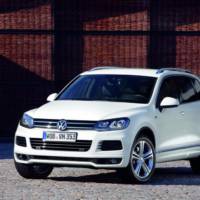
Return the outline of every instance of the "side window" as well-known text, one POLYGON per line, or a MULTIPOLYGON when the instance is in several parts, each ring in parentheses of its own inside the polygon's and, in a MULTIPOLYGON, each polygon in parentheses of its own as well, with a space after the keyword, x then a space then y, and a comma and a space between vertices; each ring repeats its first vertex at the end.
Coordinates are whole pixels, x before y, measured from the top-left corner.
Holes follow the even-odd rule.
POLYGON ((193 86, 191 78, 186 77, 182 77, 180 81, 181 81, 181 102, 183 103, 187 103, 191 102, 196 101, 196 93, 193 86))
POLYGON ((156 107, 159 107, 160 104, 165 97, 170 97, 175 98, 179 100, 180 100, 180 90, 179 77, 170 77, 166 79, 165 79, 161 86, 158 97, 156 105, 156 107))
POLYGON ((192 79, 193 85, 196 91, 196 100, 200 100, 200 82, 198 80, 194 79, 192 79))

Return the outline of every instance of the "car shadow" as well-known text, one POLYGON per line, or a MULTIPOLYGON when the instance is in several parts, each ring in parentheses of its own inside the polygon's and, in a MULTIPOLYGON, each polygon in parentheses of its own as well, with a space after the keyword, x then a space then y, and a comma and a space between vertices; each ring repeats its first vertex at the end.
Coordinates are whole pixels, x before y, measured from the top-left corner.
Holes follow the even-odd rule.
MULTIPOLYGON (((170 167, 166 168, 157 168, 153 177, 151 181, 145 184, 146 185, 196 185, 200 185, 200 179, 198 175, 194 175, 189 167, 170 167)), ((55 181, 68 182, 79 182, 100 183, 121 184, 133 184, 128 180, 124 180, 118 176, 118 174, 114 171, 110 171, 112 172, 101 172, 98 174, 86 175, 75 177, 71 176, 61 177, 49 177, 48 179, 55 181)))

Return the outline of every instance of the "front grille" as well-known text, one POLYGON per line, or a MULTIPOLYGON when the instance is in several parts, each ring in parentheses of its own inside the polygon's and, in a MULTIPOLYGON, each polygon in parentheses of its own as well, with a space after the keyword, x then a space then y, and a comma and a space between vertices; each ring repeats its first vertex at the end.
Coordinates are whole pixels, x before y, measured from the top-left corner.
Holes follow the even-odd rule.
MULTIPOLYGON (((94 127, 96 123, 96 121, 83 121, 71 120, 67 120, 67 128, 69 129, 86 130, 90 130, 94 129, 94 127)), ((59 120, 41 119, 34 119, 34 127, 39 128, 58 129, 57 128, 57 124, 59 120)))
POLYGON ((26 138, 25 137, 17 136, 16 139, 16 144, 19 146, 26 147, 27 146, 26 142, 26 138))
POLYGON ((30 140, 31 146, 33 149, 40 150, 46 150, 63 151, 74 151, 85 152, 89 150, 91 146, 92 142, 91 140, 78 140, 75 142, 43 142, 43 140, 41 139, 35 138, 31 138, 30 140))

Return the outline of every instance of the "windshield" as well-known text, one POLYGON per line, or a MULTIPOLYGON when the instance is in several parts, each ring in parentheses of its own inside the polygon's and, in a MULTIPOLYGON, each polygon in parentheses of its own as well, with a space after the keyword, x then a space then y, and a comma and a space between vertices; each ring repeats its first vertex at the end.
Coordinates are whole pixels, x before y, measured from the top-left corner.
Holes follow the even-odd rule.
POLYGON ((94 100, 99 101, 106 101, 123 102, 138 103, 147 104, 150 100, 154 87, 157 78, 140 76, 124 75, 82 75, 68 86, 68 87, 63 90, 56 100, 77 100, 90 101, 94 100))

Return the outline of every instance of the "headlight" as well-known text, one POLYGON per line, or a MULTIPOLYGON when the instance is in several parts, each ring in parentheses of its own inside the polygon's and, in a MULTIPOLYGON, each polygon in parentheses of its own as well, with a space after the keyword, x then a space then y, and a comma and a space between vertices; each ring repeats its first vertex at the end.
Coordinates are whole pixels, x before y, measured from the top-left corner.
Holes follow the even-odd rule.
POLYGON ((120 130, 127 128, 130 122, 131 121, 127 118, 120 118, 116 119, 113 119, 96 122, 98 123, 95 126, 96 130, 101 131, 105 131, 120 130))
POLYGON ((23 114, 23 116, 21 120, 20 121, 20 125, 25 127, 28 128, 33 128, 34 123, 33 118, 26 114, 23 114))

